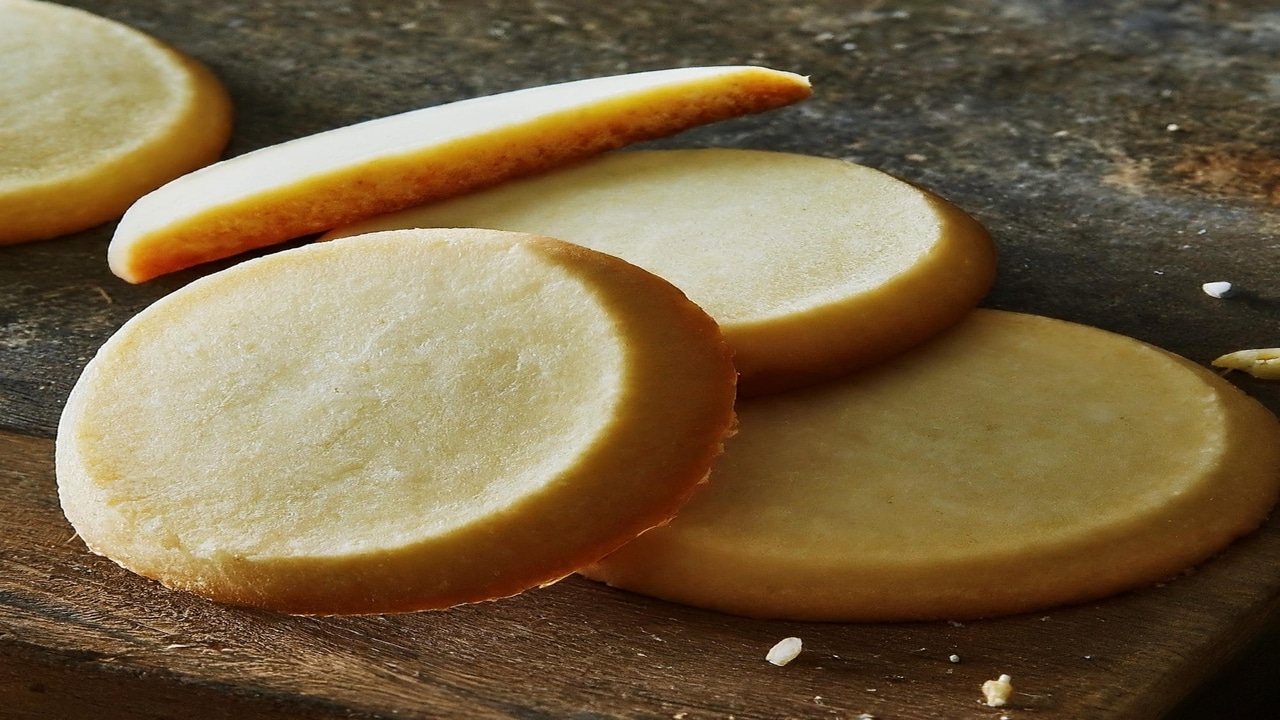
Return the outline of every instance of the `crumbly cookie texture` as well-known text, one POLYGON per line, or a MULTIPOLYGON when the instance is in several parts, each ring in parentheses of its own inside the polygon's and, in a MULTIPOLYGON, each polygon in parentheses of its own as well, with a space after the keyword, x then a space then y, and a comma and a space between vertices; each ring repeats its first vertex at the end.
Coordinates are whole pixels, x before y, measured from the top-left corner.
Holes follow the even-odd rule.
POLYGON ((229 140, 232 109, 226 90, 210 71, 192 59, 134 29, 78 9, 32 0, 0 0, 0 165, 0 245, 46 239, 92 227, 120 216, 133 201, 171 179, 215 161, 229 140))
POLYGON ((484 230, 421 230, 383 233, 277 253, 207 276, 164 298, 128 322, 89 363, 68 400, 57 434, 57 477, 63 510, 89 548, 140 574, 227 603, 314 614, 374 613, 435 608, 505 596, 567 575, 670 517, 706 475, 733 423, 735 372, 715 323, 670 284, 616 258, 548 238, 484 230))
POLYGON ((717 320, 734 350, 742 396, 788 390, 838 376, 909 349, 958 321, 977 304, 994 280, 996 258, 991 240, 982 226, 956 207, 919 188, 878 171, 839 160, 787 153, 721 149, 619 152, 468 195, 363 221, 326 235, 329 239, 376 230, 418 227, 483 227, 545 234, 617 255, 673 282, 717 320))
POLYGON ((995 680, 988 680, 984 682, 981 688, 984 698, 985 704, 990 707, 1002 707, 1006 706, 1013 693, 1012 677, 1007 674, 1002 674, 995 680))
POLYGON ((1166 579, 1209 557, 1262 522, 1280 494, 1280 423, 1268 410, 1211 371, 1136 340, 1080 325, 1018 313, 978 309, 958 326, 912 352, 837 382, 804 391, 739 402, 740 428, 708 483, 670 524, 646 534, 584 572, 619 587, 689 604, 751 616, 842 621, 960 619, 1013 613, 1087 600, 1166 579))
POLYGON ((697 125, 775 108, 807 98, 811 91, 807 78, 751 65, 674 69, 577 81, 461 101, 378 119, 302 138, 237 157, 183 177, 140 199, 121 220, 107 254, 112 271, 127 281, 140 282, 168 272, 343 225, 373 215, 455 195, 641 141, 670 135, 697 125))

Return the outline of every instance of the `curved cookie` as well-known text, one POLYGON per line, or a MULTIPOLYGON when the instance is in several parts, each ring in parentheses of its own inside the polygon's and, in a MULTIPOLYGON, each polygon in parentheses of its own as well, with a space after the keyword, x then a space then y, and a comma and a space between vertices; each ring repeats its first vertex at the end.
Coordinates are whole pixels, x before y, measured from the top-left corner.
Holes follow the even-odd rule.
POLYGON ((240 156, 178 179, 139 200, 122 219, 108 250, 112 272, 129 282, 140 282, 168 272, 336 227, 365 217, 447 197, 644 140, 673 134, 697 125, 775 108, 804 99, 811 93, 808 81, 799 75, 750 66, 674 69, 583 80, 470 99, 369 121, 293 140, 240 156))

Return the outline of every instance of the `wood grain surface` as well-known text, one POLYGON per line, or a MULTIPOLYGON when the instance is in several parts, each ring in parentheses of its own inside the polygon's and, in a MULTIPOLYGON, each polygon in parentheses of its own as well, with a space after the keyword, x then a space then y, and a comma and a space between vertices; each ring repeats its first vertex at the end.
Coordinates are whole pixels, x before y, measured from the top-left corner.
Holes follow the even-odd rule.
MULTIPOLYGON (((1280 21, 1267 3, 1237 1, 1073 3, 1054 0, 748 3, 715 0, 399 2, 395 1, 77 0, 74 4, 149 32, 204 61, 226 81, 238 109, 230 156, 347 123, 461 98, 571 79, 683 65, 757 63, 812 75, 816 96, 799 106, 691 132, 657 146, 761 148, 846 158, 894 173, 946 196, 990 227, 1000 251, 999 279, 984 305, 1060 317, 1137 337, 1204 364, 1225 351, 1280 344, 1280 110, 1275 60, 1280 21), (1203 294, 1201 282, 1231 280, 1242 292, 1224 301, 1203 294)), ((111 225, 52 241, 0 248, 0 717, 29 718, 822 718, 1156 718, 1199 690, 1189 717, 1223 717, 1240 685, 1203 684, 1243 646, 1280 636, 1261 633, 1280 608, 1280 531, 1273 522, 1188 575, 1104 601, 1040 614, 975 622, 847 625, 751 621, 658 602, 574 578, 512 599, 436 613, 350 618, 295 617, 223 607, 160 587, 88 552, 59 512, 51 452, 60 409, 82 366, 110 333, 147 304, 234 259, 133 286, 114 278, 104 263, 111 225), (981 683, 1002 673, 1012 674, 1017 691, 1007 709, 982 706, 981 683), (802 637, 806 651, 786 668, 764 662, 768 648, 785 636, 802 637)), ((1250 691, 1276 682, 1280 671, 1249 656, 1228 665, 1250 691)), ((1234 376, 1233 382, 1279 411, 1280 385, 1234 376)))
POLYGON ((347 618, 296 617, 227 607, 167 590, 86 551, 58 510, 49 441, 0 432, 0 489, 6 500, 0 523, 0 692, 12 717, 218 718, 231 716, 557 718, 639 717, 832 718, 993 718, 1001 715, 1055 718, 1140 718, 1164 713, 1257 629, 1279 589, 1280 529, 1272 525, 1196 571, 1152 588, 1097 603, 1028 616, 965 623, 833 624, 754 621, 705 612, 631 595, 576 578, 511 599, 440 612, 347 618), (982 705, 981 683, 1002 673, 1013 675, 1016 691, 1008 707, 997 710, 982 705), (763 660, 774 642, 792 635, 806 643, 799 658, 783 668, 763 660))

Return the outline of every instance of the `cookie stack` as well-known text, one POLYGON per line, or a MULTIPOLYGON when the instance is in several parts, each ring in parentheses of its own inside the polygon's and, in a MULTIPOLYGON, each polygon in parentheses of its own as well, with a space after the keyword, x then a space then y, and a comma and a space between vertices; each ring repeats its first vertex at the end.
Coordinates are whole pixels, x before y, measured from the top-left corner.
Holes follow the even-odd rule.
POLYGON ((201 278, 144 310, 101 347, 70 395, 59 430, 56 465, 63 509, 88 547, 145 576, 224 602, 312 614, 401 612, 504 597, 576 572, 639 593, 738 614, 795 619, 876 620, 982 617, 1089 599, 1159 580, 1203 559, 1261 523, 1280 491, 1280 423, 1260 405, 1201 367, 1131 339, 1052 319, 975 308, 995 278, 995 252, 984 228, 957 207, 910 183, 839 160, 751 150, 605 151, 734 115, 767 110, 808 96, 808 81, 792 74, 747 68, 694 68, 590 80, 429 108, 268 148, 190 173, 141 198, 125 215, 110 249, 111 268, 131 282, 319 231, 326 241, 268 255, 201 278))

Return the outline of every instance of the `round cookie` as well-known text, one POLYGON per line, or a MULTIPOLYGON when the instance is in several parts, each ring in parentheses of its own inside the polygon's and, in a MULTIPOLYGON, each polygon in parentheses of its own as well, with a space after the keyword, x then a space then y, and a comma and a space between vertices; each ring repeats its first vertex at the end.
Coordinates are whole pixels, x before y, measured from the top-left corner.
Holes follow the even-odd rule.
POLYGON ((763 151, 706 149, 621 152, 472 194, 357 223, 326 237, 405 227, 481 227, 532 232, 566 240, 621 257, 673 282, 717 320, 735 352, 742 395, 762 394, 813 384, 902 352, 958 321, 988 290, 995 274, 995 252, 985 229, 959 209, 929 193, 876 170, 833 159, 763 151))
POLYGON ((0 245, 45 239, 89 228, 120 216, 133 201, 173 178, 216 160, 230 138, 231 102, 219 81, 205 67, 139 31, 80 10, 35 0, 0 0, 0 165, 0 245))
POLYGON ((950 332, 906 355, 831 385, 739 404, 740 428, 705 488, 666 526, 647 533, 584 572, 591 578, 660 598, 750 616, 812 620, 863 621, 963 619, 1026 611, 1096 598, 1164 579, 1207 558, 1263 521, 1280 489, 1280 423, 1265 408, 1214 374, 1181 358, 1131 339, 1084 326, 1028 315, 979 309, 950 332))
POLYGON ((390 232, 280 252, 201 279, 155 303, 123 326, 88 364, 66 403, 57 438, 57 478, 63 510, 89 548, 144 576, 224 602, 302 613, 374 613, 435 608, 505 596, 563 577, 670 517, 706 474, 733 422, 734 374, 729 352, 713 322, 668 283, 621 260, 555 240, 484 230, 390 232))

